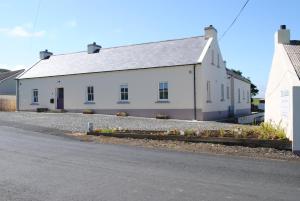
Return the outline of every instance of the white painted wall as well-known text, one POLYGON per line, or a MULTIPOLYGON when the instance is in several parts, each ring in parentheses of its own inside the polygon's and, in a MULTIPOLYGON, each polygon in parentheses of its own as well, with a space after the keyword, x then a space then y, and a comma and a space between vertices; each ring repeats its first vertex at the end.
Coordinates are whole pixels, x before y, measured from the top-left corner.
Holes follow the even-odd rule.
POLYGON ((292 65, 286 53, 282 44, 275 44, 275 48, 274 53, 272 65, 270 72, 269 77, 265 98, 265 122, 271 122, 278 125, 280 124, 286 131, 288 138, 292 140, 292 130, 291 119, 292 109, 291 105, 292 97, 292 86, 300 86, 300 82, 292 65))
POLYGON ((41 78, 29 79, 20 80, 20 110, 33 110, 39 107, 45 107, 51 109, 55 109, 55 104, 50 104, 50 99, 55 97, 55 89, 63 86, 65 95, 65 109, 86 109, 90 108, 103 109, 186 109, 193 109, 193 66, 180 66, 178 67, 170 67, 150 69, 135 70, 98 73, 41 78), (169 87, 169 103, 156 103, 158 100, 159 81, 168 81, 169 87), (129 90, 129 100, 130 104, 118 104, 119 98, 120 84, 128 84, 129 90), (86 87, 90 85, 94 86, 95 94, 95 104, 84 104, 86 101, 86 87), (39 105, 31 105, 32 101, 32 89, 39 89, 39 105))
POLYGON ((221 52, 218 45, 217 39, 213 38, 213 39, 203 60, 200 68, 197 69, 198 71, 197 75, 200 75, 200 80, 197 85, 198 96, 197 99, 197 104, 203 112, 220 111, 227 111, 228 109, 229 101, 226 97, 227 75, 224 63, 221 52), (207 102, 207 81, 210 81, 211 85, 211 102, 207 102), (224 101, 221 101, 221 84, 224 84, 224 101), (214 54, 214 61, 212 64, 212 57, 214 54), (219 56, 219 66, 218 63, 218 54, 219 56))

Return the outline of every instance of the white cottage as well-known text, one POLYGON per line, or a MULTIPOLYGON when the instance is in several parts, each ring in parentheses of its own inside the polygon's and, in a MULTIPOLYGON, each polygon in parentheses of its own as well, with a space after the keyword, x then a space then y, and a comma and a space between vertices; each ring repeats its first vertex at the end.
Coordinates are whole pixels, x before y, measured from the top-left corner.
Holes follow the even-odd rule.
POLYGON ((293 141, 293 149, 295 152, 300 151, 300 79, 300 41, 290 39, 290 30, 286 29, 286 25, 281 25, 280 29, 275 34, 275 46, 273 60, 265 96, 265 121, 270 122, 279 126, 283 127, 286 131, 288 138, 293 141))
POLYGON ((112 114, 123 111, 133 116, 154 117, 158 114, 167 115, 171 118, 193 120, 208 120, 223 119, 231 115, 242 115, 250 113, 250 84, 248 80, 226 69, 218 44, 217 31, 213 26, 205 27, 205 35, 195 37, 124 46, 108 48, 103 48, 95 43, 88 45, 87 51, 66 54, 54 55, 46 50, 39 53, 41 60, 20 76, 17 81, 18 101, 18 110, 25 111, 32 111, 38 108, 47 108, 51 110, 64 109, 70 112, 81 112, 86 109, 92 109, 95 113, 112 114))

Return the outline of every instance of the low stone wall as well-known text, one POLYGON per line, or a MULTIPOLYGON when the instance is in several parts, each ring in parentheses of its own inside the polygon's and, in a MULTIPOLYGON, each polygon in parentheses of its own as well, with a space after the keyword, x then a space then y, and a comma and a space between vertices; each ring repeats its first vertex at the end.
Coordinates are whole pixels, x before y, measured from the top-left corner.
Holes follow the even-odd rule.
POLYGON ((0 111, 16 111, 16 96, 12 95, 0 95, 0 111))
POLYGON ((202 142, 203 143, 211 143, 228 145, 233 146, 259 147, 272 148, 273 148, 281 150, 291 150, 292 148, 291 142, 287 140, 272 140, 250 139, 246 138, 240 139, 242 138, 220 137, 208 137, 190 136, 192 137, 177 135, 159 135, 151 134, 129 133, 104 133, 92 132, 88 132, 87 135, 103 136, 123 138, 143 139, 160 140, 166 140, 181 141, 198 143, 202 142))

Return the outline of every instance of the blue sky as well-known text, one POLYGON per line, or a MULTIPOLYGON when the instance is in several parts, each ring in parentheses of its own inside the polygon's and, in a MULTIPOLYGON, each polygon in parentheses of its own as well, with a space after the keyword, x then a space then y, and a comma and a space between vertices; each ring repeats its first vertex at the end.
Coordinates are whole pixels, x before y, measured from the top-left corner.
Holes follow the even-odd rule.
MULTIPOLYGON (((95 41, 105 47, 187 37, 199 35, 203 35, 203 27, 212 24, 218 29, 219 36, 223 33, 235 17, 245 0, 104 0, 88 0, 84 1, 58 0, 29 0, 25 1, 19 0, 0 0, 0 42, 2 49, 0 56, 0 68, 16 69, 29 67, 38 60, 38 54, 40 50, 48 49, 55 53, 75 52, 85 50, 87 44, 95 41)), ((258 96, 263 96, 267 81, 269 69, 271 65, 274 46, 274 33, 281 24, 286 24, 291 31, 292 39, 300 39, 300 26, 299 22, 300 16, 300 1, 296 0, 275 1, 271 0, 250 0, 248 5, 234 26, 220 42, 221 50, 229 68, 239 69, 257 85, 261 92, 258 96)))

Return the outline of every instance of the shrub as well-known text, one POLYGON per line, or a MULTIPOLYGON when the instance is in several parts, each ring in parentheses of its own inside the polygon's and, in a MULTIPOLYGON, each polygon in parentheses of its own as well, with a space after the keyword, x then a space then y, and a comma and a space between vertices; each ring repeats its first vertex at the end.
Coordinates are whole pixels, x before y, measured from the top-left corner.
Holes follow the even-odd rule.
POLYGON ((85 109, 85 111, 84 109, 82 113, 85 114, 94 114, 94 111, 91 109, 85 109))
POLYGON ((117 111, 116 116, 124 117, 128 116, 128 113, 126 112, 118 112, 117 111))
POLYGON ((156 119, 169 119, 169 116, 164 114, 157 114, 156 117, 156 119))
POLYGON ((186 129, 184 132, 184 136, 189 137, 191 137, 196 136, 196 131, 192 129, 186 129))
POLYGON ((96 129, 95 132, 98 133, 114 133, 117 131, 114 129, 96 129))
POLYGON ((270 122, 264 122, 259 125, 259 127, 257 127, 257 131, 259 132, 259 138, 262 139, 286 139, 286 137, 285 130, 282 128, 280 123, 278 124, 273 124, 270 122))
POLYGON ((167 135, 174 135, 179 136, 180 134, 180 130, 178 129, 172 129, 167 131, 167 135))

